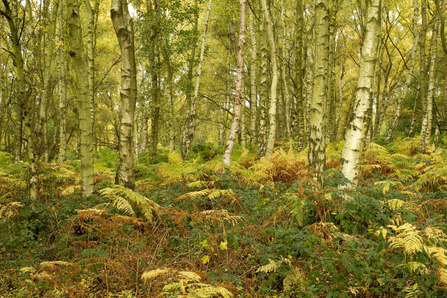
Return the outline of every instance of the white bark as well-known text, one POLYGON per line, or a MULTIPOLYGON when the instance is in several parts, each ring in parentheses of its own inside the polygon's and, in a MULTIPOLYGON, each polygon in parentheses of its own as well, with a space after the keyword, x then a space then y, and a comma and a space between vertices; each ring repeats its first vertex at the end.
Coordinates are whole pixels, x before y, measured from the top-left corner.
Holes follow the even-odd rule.
POLYGON ((238 61, 237 70, 237 78, 235 94, 234 100, 233 119, 232 124, 230 130, 229 137, 223 156, 223 164, 229 167, 231 164, 231 156, 235 142, 239 123, 239 119, 241 115, 241 105, 244 101, 242 87, 243 89, 244 63, 244 50, 246 30, 246 0, 241 0, 240 3, 241 14, 240 19, 240 27, 238 47, 237 63, 238 61))
POLYGON ((266 152, 267 157, 272 154, 274 146, 276 135, 276 130, 277 122, 276 124, 277 102, 277 95, 278 73, 276 55, 276 51, 275 40, 273 30, 273 26, 269 11, 268 10, 266 0, 261 0, 262 7, 264 14, 267 27, 267 31, 270 50, 272 73, 272 79, 270 93, 269 124, 269 131, 266 152))
POLYGON ((315 54, 312 98, 310 105, 310 120, 309 149, 308 153, 309 169, 318 185, 322 188, 324 178, 323 173, 326 166, 326 158, 325 149, 326 145, 325 134, 326 123, 327 89, 328 76, 329 34, 329 7, 328 0, 320 0, 315 2, 315 54))
POLYGON ((368 117, 373 91, 373 86, 375 67, 378 56, 378 48, 380 40, 381 28, 381 0, 367 0, 366 31, 361 52, 359 75, 354 106, 353 117, 348 125, 345 136, 345 141, 342 153, 341 160, 340 170, 345 176, 348 179, 356 185, 359 178, 364 140, 366 136, 367 125, 370 120, 368 117))
POLYGON ((121 53, 121 88, 120 92, 121 104, 120 145, 119 153, 120 163, 117 175, 118 184, 131 189, 135 188, 134 166, 133 131, 135 112, 137 90, 134 37, 133 21, 129 13, 127 0, 112 0, 111 7, 111 18, 120 47, 121 53))

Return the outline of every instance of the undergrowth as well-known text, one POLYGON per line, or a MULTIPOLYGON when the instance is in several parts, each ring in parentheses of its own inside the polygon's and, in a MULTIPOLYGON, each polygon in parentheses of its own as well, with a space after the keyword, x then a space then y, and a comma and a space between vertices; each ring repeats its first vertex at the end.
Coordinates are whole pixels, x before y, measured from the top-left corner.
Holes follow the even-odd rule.
POLYGON ((136 165, 137 188, 133 191, 114 185, 114 172, 117 166, 116 154, 107 149, 95 153, 95 192, 90 198, 80 198, 79 161, 71 158, 65 164, 41 164, 40 198, 36 202, 26 196, 26 163, 13 163, 12 156, 0 152, 0 297, 338 297, 447 297, 446 224, 444 220, 447 211, 446 190, 447 170, 445 150, 432 148, 425 154, 417 154, 418 139, 401 139, 385 146, 371 143, 365 150, 359 186, 346 189, 339 189, 348 182, 338 170, 342 143, 330 144, 327 150, 327 169, 324 189, 318 189, 307 173, 306 151, 296 154, 292 145, 284 144, 269 157, 257 161, 255 152, 238 148, 230 170, 223 172, 219 149, 209 144, 195 144, 192 161, 182 162, 179 152, 162 149, 156 154, 144 152, 136 165))

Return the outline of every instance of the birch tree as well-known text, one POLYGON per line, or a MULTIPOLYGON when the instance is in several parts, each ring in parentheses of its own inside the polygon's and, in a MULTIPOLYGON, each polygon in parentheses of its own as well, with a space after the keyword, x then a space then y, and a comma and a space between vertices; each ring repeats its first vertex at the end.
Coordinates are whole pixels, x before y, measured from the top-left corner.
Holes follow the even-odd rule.
POLYGON ((241 16, 240 17, 240 28, 238 45, 237 64, 237 78, 235 94, 234 101, 233 118, 229 134, 229 138, 227 143, 225 149, 223 156, 223 164, 229 167, 231 164, 231 156, 235 142, 239 123, 239 120, 241 116, 241 105, 244 100, 242 87, 243 89, 244 63, 244 51, 246 31, 246 0, 241 0, 240 3, 241 16))
POLYGON ((318 185, 322 188, 324 179, 323 172, 325 171, 326 157, 325 150, 326 144, 325 137, 327 93, 328 62, 329 46, 329 5, 327 0, 319 0, 315 2, 315 58, 313 70, 313 83, 312 98, 310 104, 310 120, 309 149, 308 153, 309 169, 318 185))
POLYGON ((73 65, 76 75, 76 90, 78 101, 79 124, 80 136, 80 153, 82 174, 81 175, 81 193, 83 197, 88 197, 93 191, 93 179, 94 173, 92 139, 92 122, 89 95, 89 84, 87 62, 84 52, 80 14, 78 0, 67 0, 67 15, 69 31, 68 39, 70 48, 69 53, 73 60, 73 65))
POLYGON ((343 147, 340 165, 340 170, 345 176, 348 179, 355 184, 357 184, 359 177, 364 140, 366 136, 368 123, 370 120, 368 117, 372 99, 375 68, 378 57, 378 48, 380 40, 381 30, 381 12, 382 0, 366 0, 367 7, 365 23, 366 27, 363 44, 361 50, 360 66, 354 106, 353 116, 346 130, 344 147, 343 147))
POLYGON ((434 24, 431 45, 432 48, 429 69, 429 80, 428 93, 426 99, 425 108, 425 112, 423 118, 422 126, 421 131, 421 136, 419 146, 419 152, 425 152, 426 146, 429 144, 431 135, 433 114, 433 98, 435 79, 435 67, 437 55, 437 47, 438 29, 438 25, 436 21, 434 24))
POLYGON ((134 152, 133 131, 135 112, 137 90, 135 53, 133 21, 129 13, 127 0, 112 0, 111 7, 111 18, 120 47, 121 53, 121 88, 120 92, 121 106, 121 114, 119 154, 120 163, 117 175, 118 184, 131 189, 135 189, 134 164, 134 152))
POLYGON ((267 28, 267 32, 268 40, 270 48, 270 60, 272 68, 272 77, 270 93, 269 123, 269 131, 266 152, 266 156, 270 156, 273 151, 276 135, 276 130, 277 122, 276 124, 277 102, 277 95, 278 73, 276 55, 275 37, 274 37, 272 20, 271 19, 266 0, 261 0, 262 8, 264 15, 267 28))
POLYGON ((60 45, 59 54, 59 114, 60 123, 59 124, 60 144, 59 149, 58 162, 61 163, 66 160, 67 138, 66 133, 67 124, 66 109, 66 92, 65 61, 65 52, 63 23, 64 1, 61 1, 59 6, 58 19, 58 40, 60 45))

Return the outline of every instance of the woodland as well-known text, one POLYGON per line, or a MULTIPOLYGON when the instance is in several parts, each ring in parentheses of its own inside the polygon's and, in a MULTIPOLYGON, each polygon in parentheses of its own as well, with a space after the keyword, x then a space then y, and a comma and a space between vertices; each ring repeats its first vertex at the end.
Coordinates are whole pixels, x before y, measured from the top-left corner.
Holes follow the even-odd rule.
POLYGON ((351 0, 0 0, 0 297, 394 297, 447 297, 447 188, 447 49, 445 26, 447 3, 442 0, 351 0))

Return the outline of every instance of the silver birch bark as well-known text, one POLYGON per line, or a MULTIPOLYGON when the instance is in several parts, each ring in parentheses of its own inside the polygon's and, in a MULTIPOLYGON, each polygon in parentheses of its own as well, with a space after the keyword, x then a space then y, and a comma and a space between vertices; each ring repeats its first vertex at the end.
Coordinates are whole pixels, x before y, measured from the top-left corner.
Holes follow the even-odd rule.
POLYGON ((257 121, 257 86, 256 82, 257 52, 256 32, 255 17, 253 13, 250 19, 250 34, 252 47, 251 48, 251 61, 250 76, 251 84, 250 82, 251 88, 250 107, 251 123, 250 127, 251 135, 251 139, 250 141, 252 145, 255 145, 257 141, 257 131, 256 127, 257 121))
POLYGON ((354 106, 353 117, 348 125, 345 136, 345 141, 342 153, 341 160, 340 170, 345 176, 348 179, 356 185, 359 178, 364 140, 366 136, 367 125, 370 120, 368 117, 373 91, 373 83, 375 70, 375 66, 378 56, 378 47, 380 42, 381 26, 381 0, 367 0, 366 27, 361 53, 359 75, 354 106))
POLYGON ((336 114, 336 105, 334 72, 335 66, 334 52, 335 42, 335 34, 336 18, 338 7, 338 0, 335 0, 332 7, 333 7, 330 12, 329 35, 329 59, 328 63, 327 102, 327 125, 326 129, 327 139, 331 141, 335 141, 336 137, 334 134, 334 130, 336 114))
POLYGON ((304 27, 303 4, 303 0, 298 0, 296 6, 297 4, 297 23, 296 34, 297 32, 296 40, 295 63, 295 83, 296 87, 295 92, 295 109, 294 113, 296 118, 296 133, 298 137, 298 151, 302 151, 305 146, 305 136, 304 113, 303 90, 303 33, 304 27))
MULTIPOLYGON (((4 11, 0 9, 0 14, 6 18, 10 32, 9 37, 11 41, 11 52, 14 63, 14 67, 18 91, 19 104, 21 108, 20 115, 21 113, 21 122, 23 122, 25 127, 25 134, 27 138, 27 147, 29 162, 29 172, 28 189, 30 198, 34 199, 38 199, 38 159, 35 150, 35 136, 32 127, 32 119, 34 111, 32 103, 29 97, 30 95, 30 90, 27 91, 24 73, 24 63, 22 55, 22 49, 21 42, 19 38, 19 31, 16 25, 16 21, 11 7, 7 0, 2 0, 4 7, 4 11)), ((21 142, 18 147, 21 148, 21 142)))
POLYGON ((73 60, 73 64, 76 74, 76 86, 78 101, 79 124, 80 136, 80 148, 81 168, 82 172, 81 176, 81 196, 88 197, 93 191, 94 162, 93 160, 91 111, 90 109, 88 71, 83 46, 81 23, 78 0, 67 0, 67 5, 69 36, 70 55, 73 60))
POLYGON ((258 141, 258 148, 257 157, 258 159, 266 155, 266 147, 267 125, 267 116, 268 94, 268 56, 267 43, 265 33, 265 18, 264 14, 260 14, 259 30, 260 36, 260 68, 261 72, 260 77, 259 107, 259 118, 258 141))
POLYGON ((270 61, 272 69, 272 79, 270 93, 269 123, 269 131, 266 152, 267 157, 272 154, 274 148, 274 144, 276 137, 276 130, 277 122, 276 124, 277 102, 277 93, 278 73, 276 55, 276 51, 275 40, 273 30, 273 26, 269 11, 267 7, 266 0, 261 0, 262 7, 267 27, 267 32, 270 49, 270 61))
POLYGON ((309 169, 318 185, 322 188, 324 178, 323 174, 326 166, 326 156, 325 152, 326 142, 325 138, 326 116, 327 93, 328 71, 329 37, 328 33, 329 27, 329 7, 328 0, 319 0, 315 2, 315 53, 313 85, 312 97, 310 105, 310 122, 309 149, 308 153, 309 169))
POLYGON ((302 103, 304 104, 303 109, 303 115, 305 111, 306 122, 306 126, 304 128, 303 135, 309 137, 310 133, 310 104, 312 100, 313 94, 313 78, 314 74, 313 70, 314 66, 314 55, 312 47, 313 39, 313 28, 315 24, 315 20, 312 20, 307 29, 306 36, 307 40, 306 55, 306 65, 307 69, 306 82, 306 101, 302 103))
POLYGON ((137 90, 135 54, 133 21, 129 13, 127 0, 112 0, 111 7, 111 18, 120 47, 121 53, 121 88, 120 92, 121 106, 120 142, 119 151, 120 163, 117 175, 118 184, 131 189, 135 189, 134 165, 133 132, 133 128, 135 116, 135 111, 137 90))
POLYGON ((67 122, 66 113, 66 88, 65 65, 65 52, 63 23, 64 1, 59 5, 58 22, 58 38, 60 46, 59 53, 59 98, 59 111, 60 115, 59 120, 59 127, 60 125, 59 134, 60 142, 58 158, 58 162, 61 163, 66 160, 67 136, 66 135, 67 122))
POLYGON ((415 35, 414 38, 414 42, 411 50, 410 59, 410 65, 406 77, 405 83, 402 91, 399 95, 395 113, 393 119, 391 126, 390 126, 386 140, 386 142, 390 142, 394 139, 394 134, 397 128, 403 103, 407 96, 413 77, 414 68, 419 40, 419 33, 417 29, 418 15, 418 0, 413 0, 414 5, 413 27, 413 31, 415 35))
POLYGON ((419 152, 425 152, 426 147, 430 142, 431 132, 432 128, 433 108, 433 98, 435 78, 435 68, 437 53, 437 49, 438 27, 437 22, 435 22, 433 30, 432 41, 431 48, 432 46, 432 51, 429 69, 429 84, 425 107, 425 113, 423 117, 422 127, 421 132, 421 137, 419 145, 419 152))
POLYGON ((287 61, 285 49, 286 47, 286 27, 284 19, 284 7, 283 0, 281 0, 281 12, 282 32, 283 36, 282 41, 282 67, 281 72, 283 83, 284 90, 283 92, 285 100, 284 101, 285 111, 286 135, 287 139, 291 137, 291 103, 286 74, 286 61, 287 61))
MULTIPOLYGON (((445 37, 445 19, 444 17, 441 9, 442 1, 437 0, 435 1, 438 15, 440 22, 440 37, 444 54, 444 57, 447 57, 447 43, 445 37)), ((444 118, 447 118, 447 76, 444 80, 444 91, 442 107, 441 112, 444 118)), ((439 129, 437 126, 437 131, 438 133, 439 129)))
POLYGON ((236 139, 237 132, 239 123, 239 118, 241 115, 241 105, 244 101, 243 97, 243 87, 244 65, 244 50, 246 30, 246 0, 241 0, 240 3, 241 16, 240 17, 240 28, 238 45, 237 66, 237 78, 235 94, 234 101, 233 118, 229 134, 229 138, 223 155, 223 164, 228 167, 231 165, 231 156, 236 139))
POLYGON ((426 0, 421 0, 421 15, 422 23, 420 31, 420 42, 419 46, 420 50, 420 57, 419 62, 420 66, 419 81, 419 91, 418 89, 419 100, 422 106, 422 114, 425 115, 426 93, 426 52, 425 48, 426 38, 427 25, 426 14, 426 0))
POLYGON ((194 136, 195 124, 194 124, 196 109, 196 103, 198 98, 198 94, 200 83, 200 79, 203 59, 206 41, 206 35, 208 28, 209 19, 210 15, 212 0, 210 0, 208 4, 206 19, 203 32, 201 49, 199 61, 198 66, 198 71, 195 85, 194 94, 191 104, 189 118, 186 125, 187 131, 185 134, 185 154, 184 159, 188 161, 191 148, 191 146, 194 136))
POLYGON ((95 140, 93 125, 95 122, 95 103, 94 80, 95 76, 94 67, 94 61, 95 63, 94 55, 96 39, 96 31, 95 16, 98 10, 98 1, 94 0, 92 8, 90 0, 84 0, 87 11, 88 16, 87 33, 86 43, 87 47, 87 60, 88 70, 89 90, 88 97, 89 95, 89 100, 91 120, 92 126, 91 130, 92 135, 92 139, 95 140))

